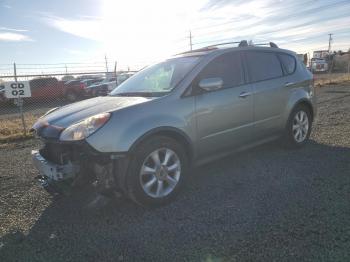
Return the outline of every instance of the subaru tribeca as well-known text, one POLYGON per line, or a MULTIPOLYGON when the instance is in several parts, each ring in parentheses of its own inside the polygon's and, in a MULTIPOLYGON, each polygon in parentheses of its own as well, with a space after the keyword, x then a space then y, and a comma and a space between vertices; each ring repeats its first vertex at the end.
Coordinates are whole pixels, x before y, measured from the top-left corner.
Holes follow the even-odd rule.
POLYGON ((31 151, 33 162, 40 174, 39 179, 44 187, 52 193, 62 192, 68 188, 92 183, 103 192, 120 191, 137 203, 146 206, 157 206, 167 202, 175 197, 190 174, 189 167, 207 162, 239 150, 245 149, 280 138, 291 147, 301 147, 308 141, 316 110, 312 75, 299 60, 294 52, 278 48, 273 42, 267 47, 248 45, 246 41, 241 41, 237 47, 212 46, 180 54, 157 64, 145 68, 127 80, 106 97, 98 97, 50 110, 35 123, 33 130, 44 143, 43 149, 31 151))

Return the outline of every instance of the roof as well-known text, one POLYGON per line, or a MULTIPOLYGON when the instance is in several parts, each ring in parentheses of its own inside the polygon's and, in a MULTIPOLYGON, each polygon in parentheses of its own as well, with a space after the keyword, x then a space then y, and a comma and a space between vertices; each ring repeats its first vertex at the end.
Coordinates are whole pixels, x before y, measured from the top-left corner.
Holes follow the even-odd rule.
POLYGON ((177 54, 176 56, 188 57, 189 56, 200 56, 208 54, 218 50, 237 49, 250 50, 252 49, 257 50, 255 49, 262 50, 268 50, 277 49, 286 52, 295 53, 289 50, 281 49, 274 43, 273 42, 265 43, 250 44, 245 40, 243 40, 239 42, 229 42, 221 43, 201 48, 177 54), (233 45, 238 45, 236 46, 231 46, 233 45))

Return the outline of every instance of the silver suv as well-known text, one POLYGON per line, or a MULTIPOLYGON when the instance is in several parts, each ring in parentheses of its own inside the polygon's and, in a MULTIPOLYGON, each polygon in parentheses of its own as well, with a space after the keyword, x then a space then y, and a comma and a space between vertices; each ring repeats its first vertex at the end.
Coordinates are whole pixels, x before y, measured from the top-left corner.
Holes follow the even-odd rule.
POLYGON ((39 179, 44 187, 51 192, 65 192, 67 185, 72 188, 90 183, 103 192, 122 192, 137 203, 148 206, 155 206, 170 201, 185 183, 186 176, 190 175, 189 167, 213 160, 235 151, 246 149, 279 138, 291 147, 301 147, 308 141, 316 110, 312 75, 299 60, 294 52, 281 49, 271 42, 269 47, 249 46, 246 41, 241 41, 238 47, 213 46, 180 54, 162 62, 145 68, 127 80, 106 97, 99 97, 79 102, 49 111, 34 124, 33 131, 45 142, 42 149, 32 151, 32 159, 40 174, 39 179))

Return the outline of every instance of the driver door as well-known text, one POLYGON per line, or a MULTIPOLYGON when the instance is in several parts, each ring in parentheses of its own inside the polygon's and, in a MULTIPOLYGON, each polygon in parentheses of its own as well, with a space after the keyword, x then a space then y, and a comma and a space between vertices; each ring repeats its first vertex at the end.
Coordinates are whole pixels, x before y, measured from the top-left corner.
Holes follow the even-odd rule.
POLYGON ((252 88, 250 84, 245 84, 244 75, 240 52, 239 51, 224 54, 214 59, 203 69, 194 82, 196 119, 197 127, 198 149, 199 157, 208 157, 213 154, 232 150, 249 142, 253 132, 253 103, 252 88), (208 78, 220 78, 224 81, 222 88, 209 92, 202 89, 198 86, 200 81, 208 78))

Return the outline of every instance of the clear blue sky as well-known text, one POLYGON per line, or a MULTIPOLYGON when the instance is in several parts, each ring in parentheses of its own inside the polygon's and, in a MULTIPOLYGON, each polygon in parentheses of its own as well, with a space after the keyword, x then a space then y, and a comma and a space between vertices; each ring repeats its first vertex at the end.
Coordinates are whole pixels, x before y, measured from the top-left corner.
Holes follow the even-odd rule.
POLYGON ((269 0, 265 1, 255 0, 184 0, 171 1, 161 0, 138 1, 134 0, 37 0, 33 1, 23 0, 0 0, 0 64, 14 63, 43 63, 103 61, 105 53, 110 60, 116 60, 122 64, 142 64, 189 48, 188 30, 192 30, 194 47, 199 47, 223 40, 231 40, 251 39, 256 42, 265 41, 274 41, 281 46, 299 52, 308 52, 319 49, 328 49, 328 33, 333 33, 333 48, 347 50, 350 46, 350 0, 344 0, 269 0))

